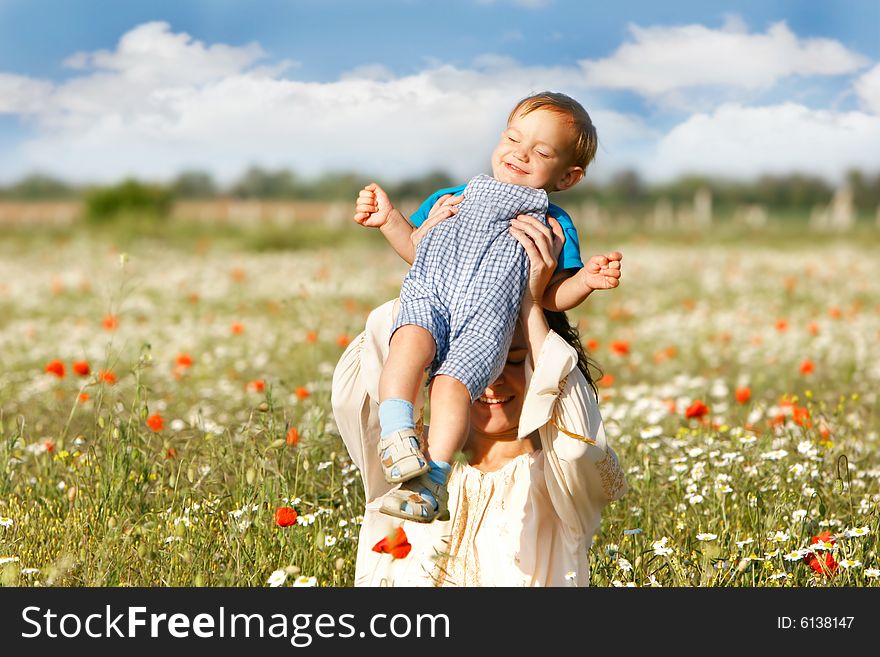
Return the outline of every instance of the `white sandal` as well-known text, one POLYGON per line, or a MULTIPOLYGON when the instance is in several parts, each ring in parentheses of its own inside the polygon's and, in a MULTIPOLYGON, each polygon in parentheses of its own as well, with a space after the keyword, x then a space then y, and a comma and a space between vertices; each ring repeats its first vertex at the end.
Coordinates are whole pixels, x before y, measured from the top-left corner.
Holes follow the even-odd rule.
POLYGON ((380 438, 378 445, 379 458, 386 481, 390 483, 401 483, 419 476, 427 472, 430 468, 422 450, 422 445, 417 431, 413 429, 404 429, 380 438))
POLYGON ((437 484, 430 480, 429 476, 423 474, 402 484, 397 488, 386 493, 382 500, 380 511, 384 514, 403 519, 423 523, 430 523, 436 519, 443 520, 450 520, 450 515, 448 509, 448 490, 446 485, 437 484), (421 489, 427 489, 437 501, 438 508, 434 508, 433 504, 421 494, 421 489))

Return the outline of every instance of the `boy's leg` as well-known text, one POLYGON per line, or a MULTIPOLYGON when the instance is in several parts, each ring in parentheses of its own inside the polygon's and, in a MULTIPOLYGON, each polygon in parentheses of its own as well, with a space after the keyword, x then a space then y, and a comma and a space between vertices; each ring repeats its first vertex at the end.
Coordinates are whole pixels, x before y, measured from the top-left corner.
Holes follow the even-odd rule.
MULTIPOLYGON (((430 392, 431 410, 431 420, 426 452, 430 469, 425 475, 432 483, 445 488, 451 469, 452 460, 456 452, 460 451, 466 442, 470 426, 471 396, 466 386, 452 376, 440 375, 434 378, 430 392)), ((430 488, 422 487, 418 491, 421 496, 433 506, 435 510, 439 508, 439 502, 430 488)))
POLYGON ((415 430, 414 406, 423 378, 423 370, 434 360, 435 344, 432 334, 420 326, 408 324, 400 327, 394 333, 390 343, 389 354, 380 377, 379 391, 380 395, 379 416, 380 429, 379 454, 386 480, 391 483, 406 481, 426 472, 428 468, 427 459, 421 449, 420 439, 415 430))
POLYGON ((436 462, 451 463, 455 453, 461 450, 466 442, 470 426, 471 396, 466 386, 456 378, 446 375, 437 375, 433 380, 430 396, 431 408, 431 419, 426 456, 436 462))
POLYGON ((380 403, 390 399, 402 399, 414 404, 419 393, 424 371, 433 361, 436 349, 434 338, 429 331, 418 325, 409 324, 399 327, 394 333, 389 344, 389 353, 381 373, 379 385, 380 403))

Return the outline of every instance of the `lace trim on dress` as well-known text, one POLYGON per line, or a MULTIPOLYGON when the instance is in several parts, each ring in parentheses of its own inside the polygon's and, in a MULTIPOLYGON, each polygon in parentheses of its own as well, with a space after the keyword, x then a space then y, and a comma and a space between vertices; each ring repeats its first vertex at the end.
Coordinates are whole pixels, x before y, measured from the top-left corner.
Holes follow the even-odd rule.
POLYGON ((612 451, 608 451, 606 455, 603 459, 596 463, 596 467, 599 473, 603 489, 607 497, 612 500, 619 498, 623 493, 625 482, 624 474, 615 455, 612 451))

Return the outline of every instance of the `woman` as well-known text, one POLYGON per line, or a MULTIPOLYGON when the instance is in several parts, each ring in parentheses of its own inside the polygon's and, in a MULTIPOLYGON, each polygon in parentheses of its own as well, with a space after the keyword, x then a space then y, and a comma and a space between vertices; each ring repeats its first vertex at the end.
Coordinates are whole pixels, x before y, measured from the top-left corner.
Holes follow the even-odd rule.
POLYGON ((455 464, 448 481, 450 520, 423 524, 393 518, 380 512, 381 497, 393 486, 385 482, 375 448, 379 438, 377 386, 397 308, 394 300, 371 312, 364 332, 352 341, 341 358, 334 374, 332 397, 334 414, 344 441, 363 478, 367 505, 359 540, 355 586, 585 586, 589 584, 589 551, 604 505, 622 496, 627 488, 616 454, 608 445, 580 342, 563 314, 546 313, 532 300, 541 298, 555 267, 562 240, 535 219, 515 222, 512 232, 527 250, 531 264, 528 290, 522 305, 520 321, 502 374, 472 406, 470 434, 465 448, 468 464, 455 464), (402 528, 411 551, 374 550, 387 537, 404 538, 396 529, 402 528), (548 315, 559 330, 551 330, 548 315))

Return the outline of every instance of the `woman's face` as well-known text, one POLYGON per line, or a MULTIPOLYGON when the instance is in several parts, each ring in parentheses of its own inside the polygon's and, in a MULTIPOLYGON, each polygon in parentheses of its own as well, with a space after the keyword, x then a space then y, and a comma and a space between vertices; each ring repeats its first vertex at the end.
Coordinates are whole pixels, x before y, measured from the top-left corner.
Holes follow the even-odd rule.
POLYGON ((487 387, 480 398, 473 403, 471 411, 471 423, 473 429, 496 439, 516 438, 520 416, 525 395, 525 365, 528 354, 528 347, 520 325, 517 324, 504 369, 499 377, 487 387))

